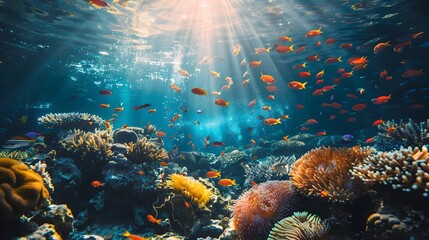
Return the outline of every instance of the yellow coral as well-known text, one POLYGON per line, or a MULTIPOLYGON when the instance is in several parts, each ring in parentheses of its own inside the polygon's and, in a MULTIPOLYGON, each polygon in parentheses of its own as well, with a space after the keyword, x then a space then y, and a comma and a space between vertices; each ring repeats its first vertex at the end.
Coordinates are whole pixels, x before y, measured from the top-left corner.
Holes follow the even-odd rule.
POLYGON ((178 192, 185 196, 190 197, 192 201, 196 202, 201 205, 206 205, 210 198, 211 192, 205 185, 191 177, 188 177, 177 174, 172 174, 169 179, 166 183, 167 186, 172 187, 174 192, 178 192))
POLYGON ((49 192, 44 186, 42 177, 38 174, 30 169, 25 165, 16 160, 7 158, 0 158, 0 214, 5 218, 12 218, 17 217, 27 211, 36 210, 41 207, 45 200, 49 198, 49 192))

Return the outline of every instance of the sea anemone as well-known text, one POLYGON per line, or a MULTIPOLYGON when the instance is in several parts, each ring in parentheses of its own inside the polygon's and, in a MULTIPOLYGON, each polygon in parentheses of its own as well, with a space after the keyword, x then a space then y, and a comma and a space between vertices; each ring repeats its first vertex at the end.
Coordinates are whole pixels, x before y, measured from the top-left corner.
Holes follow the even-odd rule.
POLYGON ((210 201, 211 192, 205 185, 191 177, 184 176, 177 174, 171 174, 170 179, 166 182, 166 186, 172 188, 173 192, 180 193, 185 197, 189 199, 193 202, 197 202, 200 206, 204 206, 210 201))
POLYGON ((128 152, 126 156, 129 160, 134 162, 137 163, 149 162, 160 161, 167 158, 168 154, 164 148, 158 146, 158 145, 144 137, 140 139, 134 144, 132 142, 124 144, 129 148, 128 152))
POLYGON ((371 153, 371 149, 361 148, 332 148, 319 147, 308 152, 295 162, 290 172, 292 183, 302 192, 307 195, 327 198, 331 201, 343 202, 353 200, 367 190, 367 186, 358 178, 354 178, 349 170, 355 165, 363 161, 371 153))
POLYGON ((47 129, 61 128, 65 130, 79 129, 87 131, 92 131, 103 126, 104 121, 101 117, 87 113, 70 112, 72 113, 54 113, 56 114, 51 113, 44 115, 38 118, 38 123, 47 129))
POLYGON ((274 227, 270 232, 268 240, 281 240, 285 239, 298 240, 317 240, 326 239, 329 229, 328 223, 322 221, 317 215, 313 215, 306 212, 296 212, 291 216, 283 219, 276 223, 274 227))
POLYGON ((392 186, 395 189, 401 189, 404 191, 422 191, 424 196, 429 196, 429 155, 427 147, 423 146, 420 151, 416 146, 413 150, 411 147, 407 148, 402 148, 389 152, 379 152, 367 158, 360 164, 354 167, 352 171, 353 175, 367 182, 377 182, 383 184, 392 186))
POLYGON ((269 181, 254 186, 242 195, 239 199, 235 201, 233 206, 232 223, 240 239, 246 240, 250 239, 263 240, 267 239, 269 232, 276 222, 287 216, 291 215, 296 210, 299 200, 299 194, 294 187, 289 181, 269 181))

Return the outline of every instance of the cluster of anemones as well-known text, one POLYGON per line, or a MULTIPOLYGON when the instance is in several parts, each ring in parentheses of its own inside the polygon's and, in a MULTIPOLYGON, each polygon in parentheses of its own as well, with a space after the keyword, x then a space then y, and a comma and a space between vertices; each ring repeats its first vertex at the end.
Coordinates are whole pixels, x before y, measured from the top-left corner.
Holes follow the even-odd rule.
POLYGON ((420 149, 416 147, 413 150, 411 147, 387 152, 379 152, 367 158, 360 164, 354 167, 352 171, 353 175, 367 182, 376 182, 392 186, 395 189, 402 189, 403 191, 422 190, 424 196, 429 196, 429 155, 427 147, 424 146, 420 149))
POLYGON ((295 162, 290 172, 292 182, 300 191, 309 196, 316 196, 326 198, 331 201, 346 202, 354 199, 364 193, 368 188, 363 181, 358 178, 354 178, 350 171, 354 165, 361 163, 367 157, 371 154, 371 150, 364 148, 333 148, 319 147, 308 152, 295 162))
POLYGON ((38 123, 44 127, 48 129, 62 128, 66 130, 77 129, 81 129, 87 131, 91 131, 97 128, 104 126, 104 121, 101 117, 87 113, 70 112, 72 113, 54 113, 56 114, 51 113, 44 115, 38 118, 38 123))

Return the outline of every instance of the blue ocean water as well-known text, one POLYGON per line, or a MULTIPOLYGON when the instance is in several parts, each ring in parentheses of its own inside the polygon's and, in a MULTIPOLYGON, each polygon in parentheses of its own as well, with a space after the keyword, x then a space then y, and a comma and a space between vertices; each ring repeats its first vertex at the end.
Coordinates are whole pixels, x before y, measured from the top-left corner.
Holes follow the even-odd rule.
POLYGON ((37 118, 49 113, 81 112, 97 115, 110 122, 114 129, 129 126, 143 127, 149 122, 167 135, 162 138, 165 150, 170 151, 176 146, 181 151, 197 151, 219 155, 227 147, 245 150, 260 143, 276 141, 302 133, 332 136, 354 135, 361 146, 373 146, 364 143, 366 139, 375 135, 377 129, 371 125, 378 119, 399 121, 411 119, 416 123, 428 120, 429 76, 428 58, 429 24, 427 20, 428 5, 425 0, 330 0, 326 1, 270 0, 263 1, 251 0, 228 1, 224 0, 135 1, 119 0, 106 1, 66 0, 58 1, 0 0, 0 140, 2 144, 12 137, 32 131, 51 134, 37 123, 37 118), (289 86, 292 81, 307 82, 305 89, 297 90, 289 86), (261 74, 273 76, 275 83, 269 84, 261 80, 261 74), (376 54, 374 48, 378 44, 389 42, 388 46, 376 54), (269 118, 280 119, 281 124, 271 125, 263 122, 269 118), (195 87, 206 91, 206 95, 198 95, 191 92, 195 87), (381 96, 390 96, 385 103, 373 104, 381 96), (228 107, 215 104, 216 98, 229 102, 228 107), (209 138, 211 143, 220 141, 222 146, 206 145, 204 138, 209 138), (354 64, 347 61, 352 58, 364 60, 364 64, 354 64), (279 46, 293 46, 293 51, 284 53, 279 46), (320 30, 316 37, 305 37, 312 30, 320 30), (342 62, 326 63, 327 58, 340 58, 342 62), (342 72, 352 72, 351 78, 341 78, 342 72), (305 62, 306 68, 294 70, 294 66, 305 62), (300 77, 299 73, 304 71, 312 74, 307 78, 300 77), (353 109, 354 104, 365 104, 364 109, 353 109), (260 61, 260 66, 253 67, 248 64, 253 61, 260 61), (411 70, 418 72, 412 76, 403 76, 411 70), (279 40, 281 36, 291 37, 291 41, 279 40), (180 88, 180 93, 173 90, 171 83, 180 88), (148 108, 134 109, 145 104, 150 104, 148 108), (316 119, 316 124, 305 123, 310 119, 316 119), (319 57, 315 62, 308 59, 315 55, 319 57), (211 71, 220 73, 219 77, 212 76, 211 71), (102 108, 99 104, 109 104, 110 108, 102 108), (186 70, 190 76, 184 76, 181 70, 186 70), (105 89, 112 94, 99 94, 105 89), (278 89, 271 91, 266 88, 274 86, 278 89), (323 69, 325 75, 316 78, 323 69), (124 108, 115 113, 114 108, 124 108), (386 69, 386 76, 379 76, 386 69), (179 119, 171 121, 179 113, 179 119), (148 109, 157 109, 149 114, 148 109), (250 107, 252 99, 256 103, 250 107))

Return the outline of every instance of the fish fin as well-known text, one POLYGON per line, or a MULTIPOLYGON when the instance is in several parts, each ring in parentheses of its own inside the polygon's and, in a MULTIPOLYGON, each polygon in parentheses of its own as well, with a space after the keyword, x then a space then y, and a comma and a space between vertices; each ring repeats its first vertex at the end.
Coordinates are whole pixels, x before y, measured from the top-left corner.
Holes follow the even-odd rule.
POLYGON ((338 57, 338 61, 341 62, 342 62, 341 57, 342 56, 338 57))
POLYGON ((291 45, 290 48, 291 51, 294 51, 293 47, 295 46, 293 45, 291 45))
POLYGON ((124 231, 122 235, 122 236, 126 237, 130 236, 130 233, 128 231, 124 231))
POLYGON ((226 101, 226 106, 229 106, 230 101, 228 101, 227 103, 226 101))
POLYGON ((306 84, 309 82, 305 82, 303 85, 303 89, 306 89, 306 84))
POLYGON ((306 62, 304 62, 303 65, 303 67, 306 67, 306 62))

